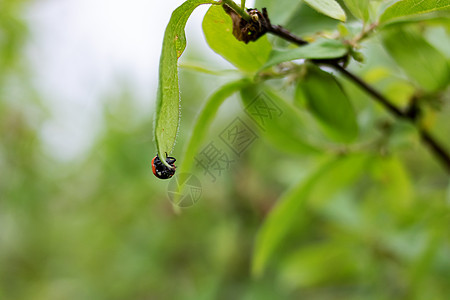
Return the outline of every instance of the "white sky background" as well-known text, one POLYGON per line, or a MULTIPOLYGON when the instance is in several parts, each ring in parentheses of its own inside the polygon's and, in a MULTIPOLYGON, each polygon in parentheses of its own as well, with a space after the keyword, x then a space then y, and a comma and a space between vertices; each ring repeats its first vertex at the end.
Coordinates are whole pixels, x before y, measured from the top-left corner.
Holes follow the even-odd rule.
MULTIPOLYGON (((99 129, 99 120, 103 97, 121 91, 118 85, 124 78, 133 90, 135 97, 144 110, 153 111, 156 92, 159 59, 164 31, 173 10, 185 1, 179 0, 37 0, 27 13, 31 34, 31 40, 27 50, 33 66, 35 83, 45 102, 51 107, 53 118, 44 125, 42 136, 50 151, 57 157, 64 160, 70 160, 88 148, 99 129)), ((196 9, 188 23, 186 30, 188 42, 205 44, 201 28, 201 21, 208 7, 204 5, 196 9)), ((253 1, 247 1, 247 7, 251 6, 253 1)))

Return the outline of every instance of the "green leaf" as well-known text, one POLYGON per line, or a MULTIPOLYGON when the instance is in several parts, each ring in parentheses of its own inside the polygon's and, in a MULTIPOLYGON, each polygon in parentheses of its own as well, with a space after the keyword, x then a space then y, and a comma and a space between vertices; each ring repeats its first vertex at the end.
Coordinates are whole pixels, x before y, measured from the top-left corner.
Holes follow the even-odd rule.
POLYGON ((254 250, 252 265, 252 273, 256 276, 261 275, 269 261, 284 239, 291 230, 296 221, 306 217, 305 206, 310 197, 315 195, 311 192, 316 188, 327 187, 327 196, 329 197, 355 181, 365 169, 369 157, 365 155, 354 155, 337 158, 325 163, 315 171, 307 178, 303 180, 295 186, 283 196, 269 214, 257 235, 254 250), (340 180, 338 184, 333 184, 332 188, 328 189, 328 181, 334 179, 327 174, 346 174, 347 180, 340 180))
POLYGON ((199 114, 195 122, 193 130, 190 138, 184 152, 184 158, 181 160, 182 164, 177 168, 186 174, 190 172, 194 162, 194 158, 198 151, 198 150, 202 143, 218 110, 222 103, 234 93, 250 83, 248 79, 242 79, 226 84, 220 88, 211 96, 200 110, 199 114))
POLYGON ((202 4, 213 4, 217 2, 210 0, 190 0, 185 2, 173 12, 170 20, 165 32, 160 60, 159 73, 159 79, 155 119, 154 133, 158 154, 161 159, 165 164, 165 153, 170 154, 175 143, 179 125, 180 107, 177 60, 183 52, 186 46, 186 39, 184 30, 187 20, 195 8, 202 4))
POLYGON ((319 12, 325 15, 330 17, 341 21, 344 22, 346 21, 346 15, 344 11, 338 3, 334 0, 304 0, 307 4, 319 12))
POLYGON ((255 42, 251 42, 248 44, 239 41, 232 35, 232 22, 230 17, 225 12, 221 6, 212 6, 205 15, 202 27, 207 42, 211 49, 223 57, 242 71, 251 72, 257 71, 266 61, 271 51, 271 45, 265 36, 262 37, 255 42))
MULTIPOLYGON (((296 8, 292 16, 286 24, 286 28, 296 35, 303 36, 316 36, 318 32, 331 31, 335 31, 340 21, 328 17, 318 12, 303 2, 301 2, 301 5, 296 8)), ((270 17, 270 10, 269 15, 270 17)))
POLYGON ((320 39, 315 42, 307 45, 292 49, 286 50, 273 50, 270 55, 268 60, 261 69, 267 68, 280 63, 297 59, 317 59, 336 58, 344 56, 347 52, 347 48, 341 41, 329 39, 320 39))
POLYGON ((342 141, 348 142, 354 139, 358 133, 358 127, 355 112, 347 96, 340 85, 337 81, 334 76, 322 70, 316 66, 311 64, 308 67, 307 75, 299 83, 298 88, 303 91, 299 94, 304 96, 308 107, 321 123, 326 132, 332 138, 342 141))
POLYGON ((368 21, 369 17, 370 17, 369 12, 369 0, 344 0, 344 2, 347 7, 354 16, 364 21, 368 21))
POLYGON ((410 179, 406 169, 402 162, 397 157, 379 157, 373 164, 373 176, 376 180, 375 188, 376 190, 375 198, 383 202, 386 206, 386 211, 391 211, 397 215, 401 215, 412 207, 414 196, 414 190, 410 179))
POLYGON ((345 243, 339 241, 327 241, 314 243, 303 246, 296 252, 283 261, 283 267, 281 273, 283 281, 294 287, 311 287, 321 285, 326 285, 332 282, 338 282, 356 280, 361 275, 359 270, 363 267, 363 259, 361 256, 361 249, 350 243, 345 243), (330 265, 333 265, 333 272, 330 272, 330 265))
POLYGON ((246 87, 241 90, 241 97, 247 113, 258 125, 261 129, 260 133, 275 147, 286 152, 295 154, 310 153, 314 153, 318 152, 317 147, 312 144, 308 135, 308 131, 297 110, 294 106, 287 102, 273 91, 267 87, 260 84, 254 84, 246 87))
POLYGON ((255 7, 261 11, 263 8, 267 8, 268 13, 272 24, 285 24, 295 11, 291 6, 296 6, 300 4, 293 4, 293 0, 279 0, 275 1, 271 0, 255 0, 255 7), (290 9, 286 9, 287 6, 290 9))
POLYGON ((387 8, 385 12, 381 15, 380 20, 380 24, 385 23, 397 21, 397 19, 404 19, 408 17, 420 14, 435 12, 443 10, 450 10, 450 2, 441 0, 404 0, 398 2, 387 8))
POLYGON ((442 89, 449 85, 450 81, 450 69, 446 57, 426 41, 420 33, 412 28, 392 28, 385 31, 383 37, 383 42, 386 49, 399 66, 406 72, 409 77, 413 79, 422 87, 428 91, 434 91, 442 89))

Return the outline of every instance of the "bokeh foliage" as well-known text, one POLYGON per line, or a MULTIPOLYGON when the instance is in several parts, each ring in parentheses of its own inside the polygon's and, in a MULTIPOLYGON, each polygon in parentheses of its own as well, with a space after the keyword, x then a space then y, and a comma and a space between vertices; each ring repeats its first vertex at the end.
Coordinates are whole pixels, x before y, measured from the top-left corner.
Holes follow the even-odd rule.
MULTIPOLYGON (((215 183, 200 169, 192 170, 202 181, 203 195, 196 205, 177 214, 167 197, 167 183, 155 179, 148 164, 157 151, 152 140, 152 114, 136 119, 139 109, 130 90, 105 101, 103 129, 87 153, 70 162, 60 162, 44 149, 41 134, 43 123, 51 117, 31 83, 23 50, 27 37, 26 25, 21 18, 27 1, 1 2, 0 19, 0 186, 0 299, 370 299, 445 299, 450 292, 450 204, 449 177, 424 147, 411 125, 393 118, 350 82, 337 78, 356 111, 359 131, 357 139, 349 144, 333 141, 316 116, 318 112, 310 108, 303 92, 298 91, 298 76, 265 81, 263 85, 248 86, 220 108, 201 146, 215 140, 237 114, 249 125, 253 124, 242 109, 256 89, 262 89, 284 109, 283 120, 273 121, 265 131, 253 126, 258 138, 215 183)), ((449 18, 440 14, 435 18, 403 23, 385 35, 362 42, 363 65, 354 62, 349 66, 399 105, 407 105, 422 81, 414 76, 417 72, 401 71, 405 63, 393 57, 380 45, 399 29, 421 34, 426 49, 443 53, 430 60, 450 59, 450 54, 439 42, 449 38, 449 18)), ((240 76, 203 74, 182 69, 180 79, 183 113, 174 157, 183 157, 199 109, 219 86, 240 76)), ((276 5, 270 12, 273 18, 297 33, 314 38, 318 30, 327 36, 339 32, 350 37, 360 32, 360 23, 348 12, 348 26, 314 12, 309 6, 296 0, 296 9, 282 10, 276 5), (308 24, 303 25, 298 16, 308 16, 308 24)), ((449 148, 450 133, 448 83, 443 82, 423 92, 427 126, 449 148)), ((210 66, 215 64, 203 55, 205 50, 190 47, 181 62, 198 62, 210 66)), ((270 38, 271 43, 280 48, 288 46, 282 41, 270 38)), ((373 14, 361 13, 361 18, 373 18, 373 14)), ((290 8, 294 1, 283 0, 290 8)), ((353 13, 360 8, 348 6, 353 13)))

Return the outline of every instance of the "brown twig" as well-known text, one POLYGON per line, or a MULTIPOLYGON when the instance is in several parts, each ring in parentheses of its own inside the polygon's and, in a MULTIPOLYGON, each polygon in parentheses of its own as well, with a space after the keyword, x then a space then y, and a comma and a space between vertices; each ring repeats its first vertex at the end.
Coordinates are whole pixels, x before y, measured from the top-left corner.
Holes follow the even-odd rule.
POLYGON ((424 128, 417 124, 417 119, 420 114, 416 112, 417 108, 416 108, 403 111, 398 108, 388 101, 389 100, 359 77, 341 66, 337 64, 329 65, 337 70, 346 77, 352 81, 369 94, 375 99, 391 113, 395 116, 412 122, 416 127, 422 140, 440 161, 448 173, 450 173, 450 155, 438 141, 424 128))
POLYGON ((263 23, 265 24, 267 32, 269 32, 286 40, 299 45, 305 45, 309 43, 293 34, 289 31, 281 26, 277 25, 272 25, 269 17, 268 16, 267 9, 263 7, 262 11, 262 15, 264 20, 263 23))
POLYGON ((332 63, 328 65, 335 69, 359 86, 360 88, 364 90, 369 94, 389 111, 397 117, 404 117, 405 113, 391 103, 380 93, 358 76, 349 71, 340 65, 338 64, 332 63))

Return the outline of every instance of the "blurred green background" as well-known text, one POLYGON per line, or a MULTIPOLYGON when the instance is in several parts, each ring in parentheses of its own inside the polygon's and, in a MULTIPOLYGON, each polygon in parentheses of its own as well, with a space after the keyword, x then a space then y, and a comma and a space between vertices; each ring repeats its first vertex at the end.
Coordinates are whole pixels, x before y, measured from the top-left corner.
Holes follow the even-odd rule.
MULTIPOLYGON (((212 141, 225 151, 226 147, 218 136, 238 115, 257 133, 258 138, 240 157, 232 156, 235 162, 214 181, 199 168, 195 174, 202 184, 202 196, 196 205, 180 211, 174 209, 167 195, 168 182, 156 179, 151 172, 150 161, 156 153, 152 138, 153 98, 143 110, 125 73, 119 84, 99 100, 101 116, 95 126, 93 142, 77 155, 64 160, 54 153, 43 137, 43 130, 55 113, 34 79, 26 44, 36 38, 29 30, 34 25, 25 17, 33 7, 29 1, 0 1, 0 299, 447 299, 450 292, 450 198, 449 177, 424 147, 408 125, 394 121, 351 85, 345 85, 359 113, 361 147, 378 137, 363 172, 341 187, 340 179, 346 176, 352 163, 336 168, 316 185, 304 208, 304 213, 277 251, 263 275, 257 278, 251 276, 251 263, 255 238, 267 214, 282 194, 332 156, 327 153, 313 155, 285 153, 266 142, 255 125, 247 116, 236 98, 229 99, 214 123, 205 145, 212 141)), ((180 157, 199 106, 218 85, 234 77, 232 72, 216 76, 183 69, 180 75, 182 98, 182 124, 173 156, 180 157)), ((371 79, 390 68, 390 62, 375 40, 363 50, 369 58, 367 70, 355 68, 371 79)), ((447 101, 435 118, 434 134, 449 147, 450 107, 447 101)), ((220 58, 206 55, 194 38, 182 60, 212 66, 220 58)), ((390 90, 402 96, 400 80, 395 82, 376 82, 386 93, 390 90)), ((449 36, 439 26, 427 33, 433 42, 449 36)), ((279 85, 284 96, 292 94, 292 87, 279 85)), ((312 120, 305 119, 312 132, 319 130, 312 120)))

